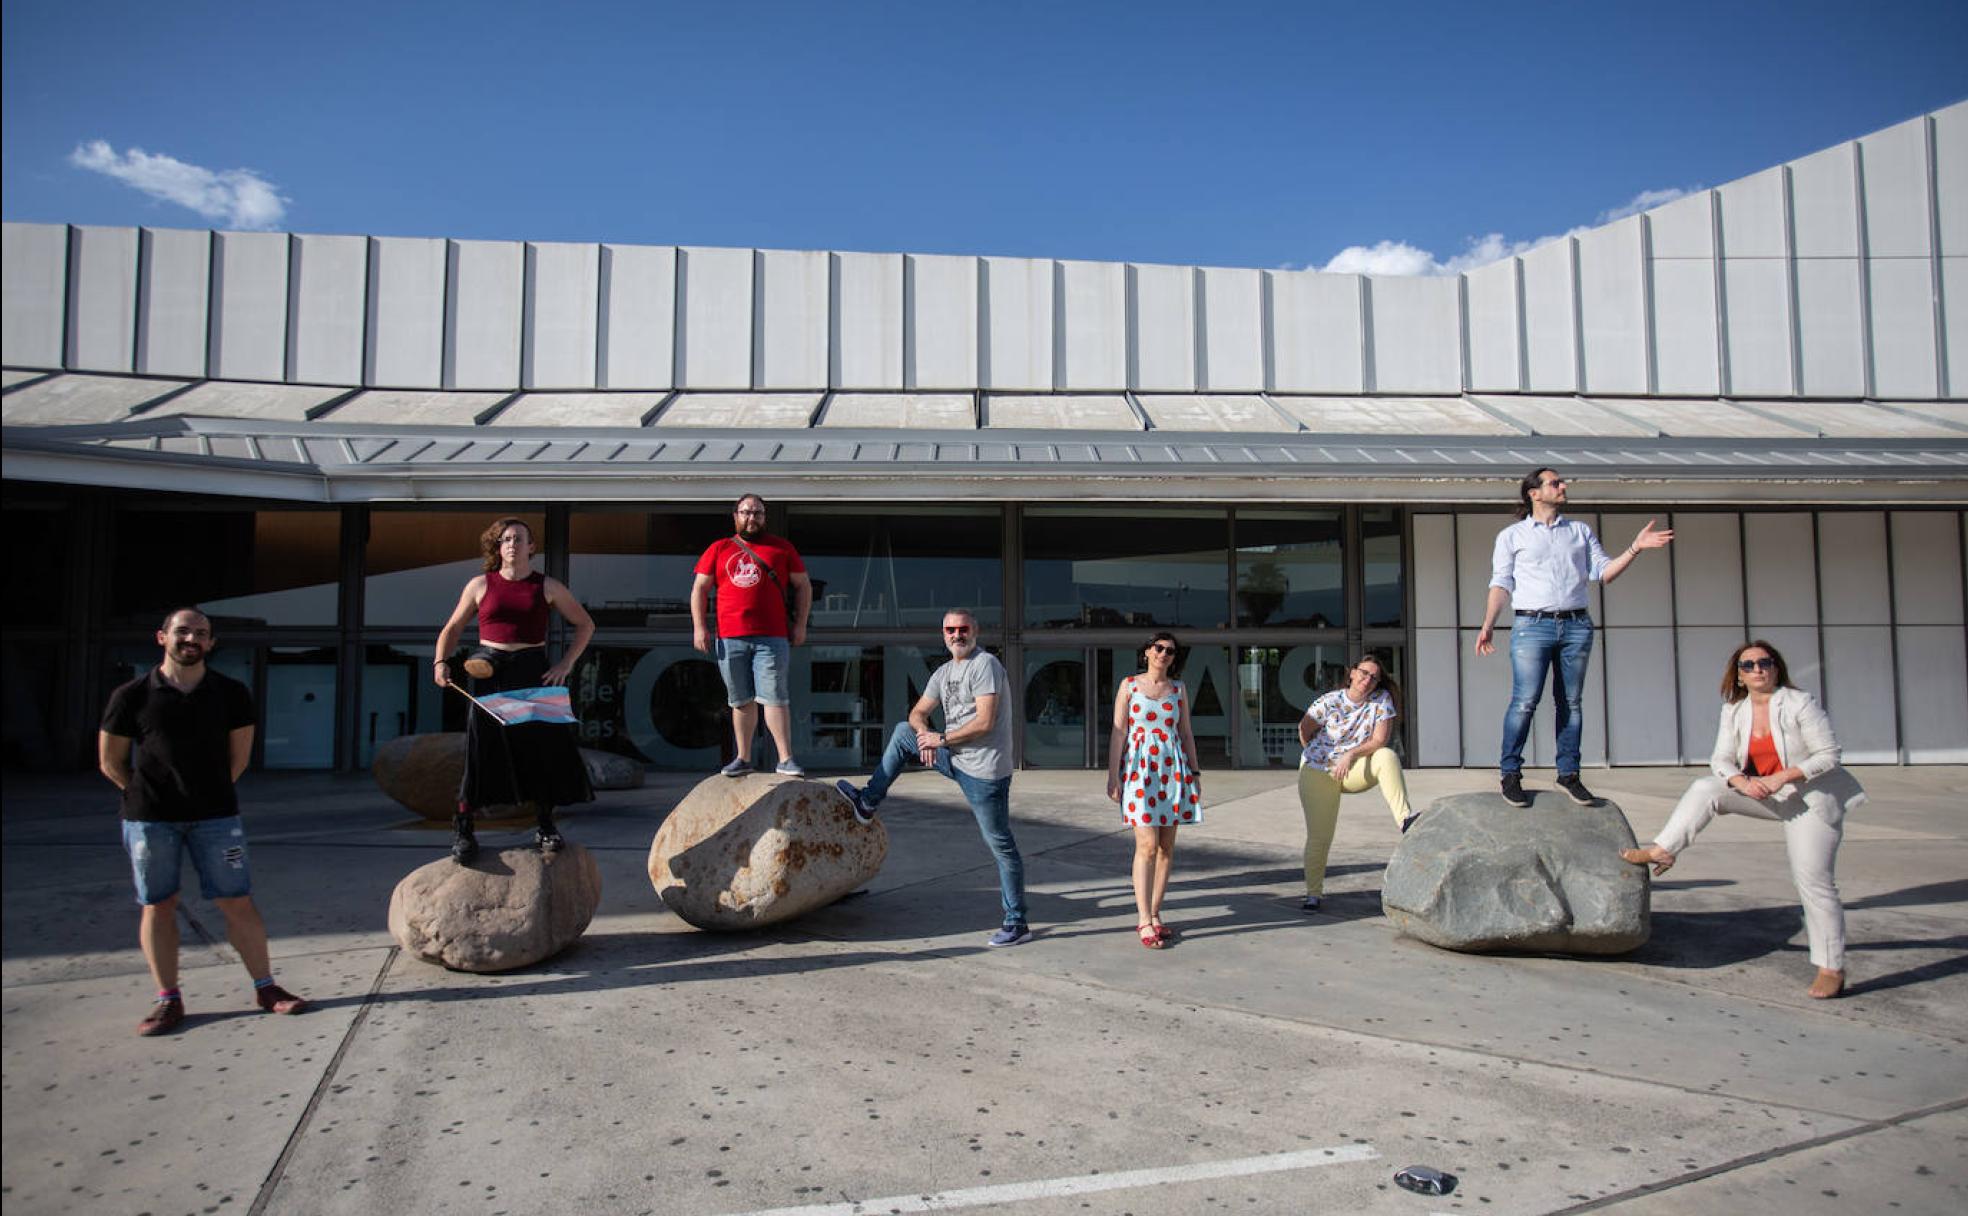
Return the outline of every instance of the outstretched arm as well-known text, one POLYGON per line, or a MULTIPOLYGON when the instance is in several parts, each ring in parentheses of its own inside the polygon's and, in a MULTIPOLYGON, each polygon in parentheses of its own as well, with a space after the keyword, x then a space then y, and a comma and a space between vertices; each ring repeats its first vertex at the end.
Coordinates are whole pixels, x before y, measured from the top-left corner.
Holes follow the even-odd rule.
POLYGON ((1600 580, 1602 585, 1609 584, 1628 568, 1643 550, 1662 548, 1673 541, 1674 534, 1671 529, 1655 529, 1655 520, 1649 519, 1626 550, 1618 557, 1610 560, 1602 572, 1600 580))

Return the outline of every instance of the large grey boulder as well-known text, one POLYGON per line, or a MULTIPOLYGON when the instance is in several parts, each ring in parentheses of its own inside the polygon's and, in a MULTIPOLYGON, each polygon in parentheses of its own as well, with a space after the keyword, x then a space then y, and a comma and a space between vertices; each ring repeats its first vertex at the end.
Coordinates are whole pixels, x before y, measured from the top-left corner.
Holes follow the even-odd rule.
POLYGON ((482 852, 470 866, 462 866, 447 858, 418 868, 401 881, 392 895, 388 915, 389 931, 406 952, 444 967, 471 972, 498 972, 526 966, 556 954, 580 938, 600 903, 601 879, 593 854, 571 841, 548 856, 531 847, 482 852))
POLYGON ((700 783, 670 813, 656 834, 647 860, 653 888, 668 907, 693 926, 709 930, 745 930, 782 922, 829 904, 866 883, 878 873, 887 855, 887 833, 880 821, 859 825, 847 801, 835 790, 818 782, 766 774, 752 774, 736 779, 714 776, 700 783))
POLYGON ((1649 890, 1645 868, 1622 862, 1617 852, 1635 846, 1635 837, 1621 810, 1613 803, 1581 808, 1553 791, 1540 791, 1529 809, 1512 808, 1496 793, 1451 794, 1432 803, 1396 849, 1382 881, 1383 911, 1402 933, 1437 946, 1462 951, 1520 951, 1583 954, 1618 954, 1640 947, 1649 937, 1649 890))
POLYGON ((578 750, 588 773, 591 786, 597 791, 641 788, 645 780, 645 767, 640 761, 619 754, 583 747, 578 750))

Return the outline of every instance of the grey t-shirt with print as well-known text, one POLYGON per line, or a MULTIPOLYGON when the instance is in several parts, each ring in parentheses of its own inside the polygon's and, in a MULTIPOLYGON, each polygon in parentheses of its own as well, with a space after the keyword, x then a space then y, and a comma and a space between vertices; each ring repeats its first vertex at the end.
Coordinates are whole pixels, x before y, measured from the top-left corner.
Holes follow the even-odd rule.
POLYGON ((1008 678, 999 658, 980 650, 967 659, 947 661, 933 673, 923 694, 940 702, 947 734, 966 726, 977 714, 977 699, 984 694, 999 697, 994 725, 987 735, 950 746, 952 767, 972 777, 994 781, 1013 774, 1008 705, 1008 678))

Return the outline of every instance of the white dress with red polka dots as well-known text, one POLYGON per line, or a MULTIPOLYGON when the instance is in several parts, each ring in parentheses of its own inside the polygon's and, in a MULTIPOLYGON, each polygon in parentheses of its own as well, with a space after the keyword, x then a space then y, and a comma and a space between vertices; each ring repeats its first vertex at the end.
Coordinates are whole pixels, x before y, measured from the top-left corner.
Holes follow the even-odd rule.
POLYGON ((1186 691, 1180 681, 1173 681, 1165 695, 1153 698, 1134 687, 1131 679, 1121 770, 1121 804, 1125 822, 1133 826, 1168 826, 1199 823, 1203 820, 1197 775, 1190 769, 1182 749, 1179 728, 1182 715, 1187 712, 1186 691))

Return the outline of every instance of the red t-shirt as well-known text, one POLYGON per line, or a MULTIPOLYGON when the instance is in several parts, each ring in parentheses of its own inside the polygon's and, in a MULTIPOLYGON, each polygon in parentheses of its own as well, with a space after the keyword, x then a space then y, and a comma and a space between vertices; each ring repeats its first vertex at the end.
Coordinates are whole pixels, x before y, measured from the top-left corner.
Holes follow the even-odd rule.
POLYGON ((768 533, 746 542, 777 574, 777 583, 731 538, 722 538, 709 547, 696 564, 695 573, 712 577, 717 601, 717 633, 719 637, 789 636, 785 596, 792 588, 792 575, 806 572, 803 561, 790 543, 768 533))

